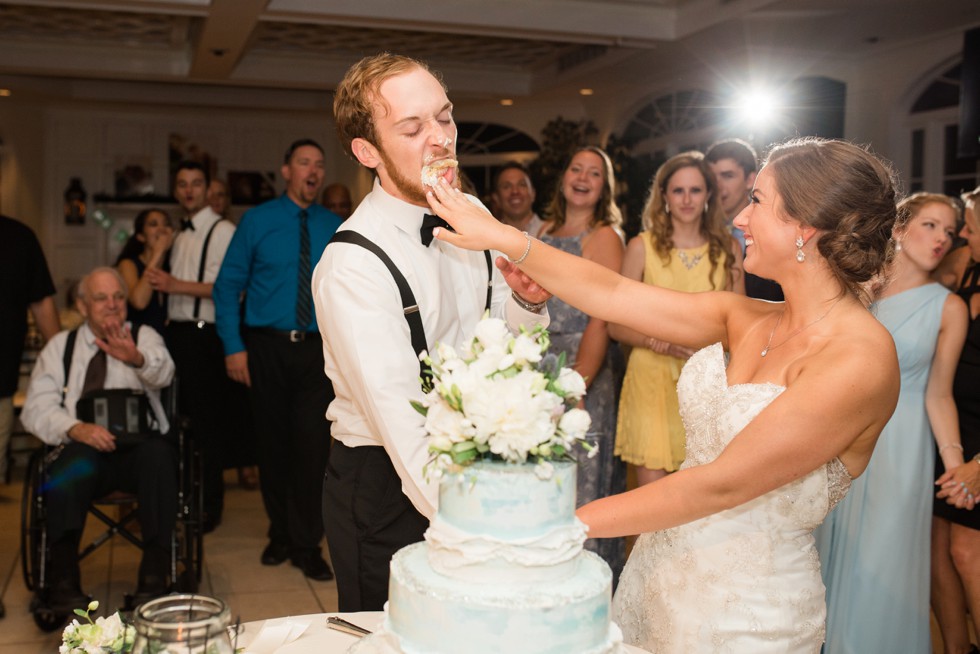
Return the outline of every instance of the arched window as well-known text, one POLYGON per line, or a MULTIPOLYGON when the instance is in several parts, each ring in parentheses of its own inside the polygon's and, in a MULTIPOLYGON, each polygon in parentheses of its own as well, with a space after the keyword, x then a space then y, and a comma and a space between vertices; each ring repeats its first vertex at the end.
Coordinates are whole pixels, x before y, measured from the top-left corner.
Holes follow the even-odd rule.
POLYGON ((956 63, 936 76, 914 100, 909 111, 911 129, 909 147, 908 191, 913 192, 923 190, 940 191, 948 195, 958 195, 964 191, 974 189, 980 182, 980 157, 957 157, 957 149, 960 91, 962 63, 956 63))

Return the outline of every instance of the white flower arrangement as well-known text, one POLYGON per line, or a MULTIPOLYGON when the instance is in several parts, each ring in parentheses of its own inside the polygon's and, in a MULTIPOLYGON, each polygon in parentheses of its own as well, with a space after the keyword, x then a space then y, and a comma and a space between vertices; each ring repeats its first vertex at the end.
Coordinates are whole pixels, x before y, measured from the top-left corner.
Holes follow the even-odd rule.
POLYGON ((99 603, 92 600, 86 610, 75 609, 73 613, 86 619, 87 624, 80 623, 76 618, 63 631, 63 642, 59 649, 59 654, 121 654, 132 651, 135 638, 135 630, 133 626, 123 622, 118 612, 107 618, 99 616, 93 623, 89 613, 98 609, 99 603))
POLYGON ((516 463, 535 462, 538 477, 550 479, 552 467, 549 461, 571 459, 572 448, 577 442, 592 456, 597 450, 584 439, 592 422, 587 412, 576 407, 586 390, 585 382, 577 372, 564 366, 566 355, 555 356, 546 354, 551 340, 542 326, 513 335, 502 320, 486 317, 476 325, 474 336, 462 345, 460 353, 446 344, 437 344, 434 356, 424 352, 420 358, 432 370, 432 379, 423 402, 411 403, 425 418, 425 427, 430 439, 428 451, 434 456, 425 467, 426 475, 432 473, 438 478, 446 471, 484 458, 516 463))

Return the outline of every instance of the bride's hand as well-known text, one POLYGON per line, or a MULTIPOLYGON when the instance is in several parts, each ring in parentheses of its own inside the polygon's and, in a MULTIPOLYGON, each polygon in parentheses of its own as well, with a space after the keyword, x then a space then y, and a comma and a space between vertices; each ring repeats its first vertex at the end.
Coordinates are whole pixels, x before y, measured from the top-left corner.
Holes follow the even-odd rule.
MULTIPOLYGON (((441 179, 426 196, 433 212, 448 222, 456 233, 443 229, 434 232, 435 237, 458 247, 471 250, 480 250, 493 249, 509 254, 506 248, 510 242, 507 236, 517 236, 520 240, 520 247, 523 248, 524 238, 519 232, 501 223, 483 208, 469 201, 461 191, 452 188, 441 179)), ((518 246, 515 239, 512 249, 516 250, 518 246)))

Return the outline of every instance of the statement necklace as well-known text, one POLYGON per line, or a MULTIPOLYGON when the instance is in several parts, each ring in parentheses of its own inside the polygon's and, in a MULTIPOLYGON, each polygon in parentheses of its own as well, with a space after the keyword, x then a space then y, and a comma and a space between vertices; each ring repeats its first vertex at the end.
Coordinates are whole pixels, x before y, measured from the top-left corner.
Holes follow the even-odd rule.
POLYGON ((785 310, 778 315, 776 323, 771 331, 765 348, 761 351, 760 356, 764 357, 772 350, 781 346, 800 333, 818 323, 828 316, 831 311, 836 307, 843 297, 841 297, 822 315, 815 320, 794 331, 781 342, 776 345, 772 345, 772 341, 774 334, 780 323, 785 310))
POLYGON ((693 257, 689 257, 685 251, 678 249, 678 255, 682 263, 687 270, 691 270, 700 263, 705 253, 703 252, 693 257))

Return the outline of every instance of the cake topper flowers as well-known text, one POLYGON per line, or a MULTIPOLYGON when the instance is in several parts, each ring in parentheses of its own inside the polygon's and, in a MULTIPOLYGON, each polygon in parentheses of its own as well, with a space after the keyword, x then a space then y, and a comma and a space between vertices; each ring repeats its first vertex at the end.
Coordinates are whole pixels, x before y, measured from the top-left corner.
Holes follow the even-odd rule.
POLYGON ((431 368, 432 378, 423 401, 411 403, 426 418, 425 428, 429 436, 429 452, 433 455, 424 472, 438 475, 455 466, 464 466, 480 459, 496 459, 513 463, 536 462, 538 475, 543 478, 551 477, 551 461, 569 459, 576 442, 592 456, 596 450, 585 438, 591 423, 588 413, 576 407, 586 390, 585 382, 577 372, 565 366, 565 355, 547 355, 550 338, 542 326, 513 335, 501 319, 485 318, 476 325, 474 336, 463 344, 459 352, 451 346, 437 343, 434 353, 422 353, 421 360, 431 368))

